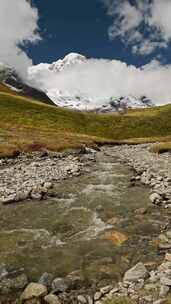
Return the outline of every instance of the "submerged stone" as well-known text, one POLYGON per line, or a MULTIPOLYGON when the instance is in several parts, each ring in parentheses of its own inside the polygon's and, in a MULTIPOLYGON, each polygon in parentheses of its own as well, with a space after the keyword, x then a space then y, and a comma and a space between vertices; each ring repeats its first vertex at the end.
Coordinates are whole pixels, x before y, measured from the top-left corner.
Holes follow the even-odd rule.
POLYGON ((113 244, 117 246, 123 245, 121 244, 128 240, 128 236, 127 235, 117 231, 109 231, 111 232, 106 232, 104 236, 104 239, 112 241, 113 244))

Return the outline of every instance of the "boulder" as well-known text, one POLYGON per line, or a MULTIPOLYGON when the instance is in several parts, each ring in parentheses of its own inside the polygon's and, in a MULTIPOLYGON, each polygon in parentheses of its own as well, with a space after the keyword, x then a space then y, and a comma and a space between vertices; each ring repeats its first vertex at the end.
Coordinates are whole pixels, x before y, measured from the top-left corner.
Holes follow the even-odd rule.
POLYGON ((47 272, 43 273, 38 282, 40 284, 44 285, 49 288, 51 286, 53 279, 53 275, 50 273, 45 273, 47 272))
POLYGON ((30 283, 26 288, 21 295, 21 301, 24 301, 29 300, 33 298, 38 298, 43 297, 47 295, 47 287, 41 284, 37 283, 30 283))
POLYGON ((65 279, 61 278, 58 278, 54 279, 51 286, 53 291, 56 292, 64 292, 68 289, 68 285, 65 279))
POLYGON ((132 268, 127 271, 124 276, 124 281, 133 282, 135 282, 141 279, 145 279, 148 275, 148 272, 146 268, 143 263, 140 262, 137 264, 132 268))

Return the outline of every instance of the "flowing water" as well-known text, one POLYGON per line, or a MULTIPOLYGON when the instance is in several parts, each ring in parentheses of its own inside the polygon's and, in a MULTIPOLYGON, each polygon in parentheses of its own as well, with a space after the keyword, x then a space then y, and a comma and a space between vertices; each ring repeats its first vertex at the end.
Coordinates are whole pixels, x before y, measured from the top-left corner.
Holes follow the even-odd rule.
MULTIPOLYGON (((31 201, 0 207, 0 261, 15 268, 24 267, 30 279, 37 279, 44 271, 53 273, 57 276, 63 276, 78 269, 86 279, 108 280, 107 279, 119 280, 125 270, 139 261, 150 263, 160 259, 156 247, 156 239, 160 231, 160 227, 165 219, 158 209, 150 207, 149 196, 149 190, 141 185, 129 188, 129 181, 132 174, 129 169, 121 164, 111 156, 99 151, 97 158, 97 162, 89 168, 90 173, 64 181, 56 186, 58 196, 44 201, 31 201), (148 212, 143 215, 137 215, 135 210, 143 207, 148 208, 148 212)), ((108 148, 109 154, 112 149, 108 148)))

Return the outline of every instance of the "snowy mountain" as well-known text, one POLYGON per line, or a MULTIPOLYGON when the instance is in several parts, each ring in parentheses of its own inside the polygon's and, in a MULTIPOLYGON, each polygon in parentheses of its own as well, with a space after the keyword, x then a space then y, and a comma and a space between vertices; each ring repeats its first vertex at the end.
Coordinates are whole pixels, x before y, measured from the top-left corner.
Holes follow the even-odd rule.
POLYGON ((23 80, 14 69, 8 66, 1 63, 0 64, 0 82, 4 84, 12 90, 23 96, 25 96, 40 100, 41 101, 46 103, 53 104, 51 100, 43 91, 37 88, 35 88, 29 85, 26 80, 23 80))
MULTIPOLYGON (((56 61, 51 64, 43 63, 33 66, 28 69, 28 80, 23 80, 14 69, 0 63, 0 81, 15 91, 22 95, 38 99, 42 101, 54 104, 58 106, 84 111, 108 112, 124 110, 128 108, 143 108, 150 107, 154 105, 151 100, 143 96, 136 97, 131 95, 118 97, 112 96, 102 96, 99 94, 93 95, 87 90, 82 90, 76 86, 76 90, 70 90, 70 82, 72 82, 72 78, 68 80, 67 78, 69 73, 71 73, 73 69, 77 69, 84 68, 84 65, 88 64, 91 60, 82 55, 75 53, 71 53, 63 58, 56 61), (60 87, 60 75, 65 75, 69 85, 66 85, 64 89, 60 87)), ((111 64, 110 60, 108 64, 111 64)))
POLYGON ((78 90, 62 89, 60 87, 60 82, 59 75, 64 75, 67 79, 67 73, 71 73, 73 68, 77 68, 82 67, 90 62, 91 59, 87 59, 85 56, 75 53, 70 53, 62 59, 56 61, 51 64, 41 63, 41 64, 30 67, 28 71, 28 78, 31 85, 36 87, 44 91, 51 100, 58 106, 62 107, 66 107, 83 111, 84 110, 88 111, 107 112, 125 109, 126 108, 143 108, 153 106, 153 103, 147 98, 143 96, 136 97, 134 96, 124 96, 116 97, 112 96, 106 97, 92 96, 89 92, 78 90))
POLYGON ((82 64, 86 62, 87 60, 88 59, 84 56, 76 53, 70 53, 62 59, 59 60, 53 63, 48 68, 54 72, 60 72, 64 70, 73 65, 78 64, 82 64))

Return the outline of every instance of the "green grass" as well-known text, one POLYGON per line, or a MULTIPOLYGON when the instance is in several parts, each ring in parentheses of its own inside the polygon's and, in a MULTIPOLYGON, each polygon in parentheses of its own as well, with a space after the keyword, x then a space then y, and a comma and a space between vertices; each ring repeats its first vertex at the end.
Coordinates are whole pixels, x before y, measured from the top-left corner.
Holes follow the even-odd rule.
POLYGON ((0 93, 0 156, 7 155, 12 155, 22 150, 28 151, 33 150, 48 149, 58 151, 66 148, 79 147, 84 144, 91 145, 107 143, 130 143, 135 144, 144 142, 167 141, 171 141, 171 105, 142 110, 134 110, 130 111, 125 115, 84 113, 74 111, 60 108, 22 97, 17 96, 6 93, 0 93))

